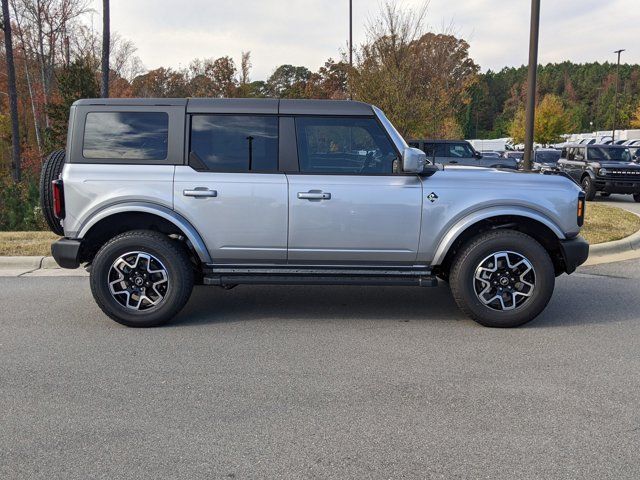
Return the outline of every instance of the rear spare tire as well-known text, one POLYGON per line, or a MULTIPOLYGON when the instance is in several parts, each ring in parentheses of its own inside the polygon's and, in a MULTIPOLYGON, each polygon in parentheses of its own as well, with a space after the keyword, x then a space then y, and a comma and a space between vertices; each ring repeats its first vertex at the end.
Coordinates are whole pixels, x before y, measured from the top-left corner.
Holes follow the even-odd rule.
POLYGON ((51 153, 45 160, 42 166, 39 189, 40 191, 40 203, 43 216, 51 231, 58 235, 64 235, 63 228, 59 220, 55 217, 53 207, 53 200, 52 181, 58 179, 62 171, 65 159, 65 150, 58 150, 51 153))

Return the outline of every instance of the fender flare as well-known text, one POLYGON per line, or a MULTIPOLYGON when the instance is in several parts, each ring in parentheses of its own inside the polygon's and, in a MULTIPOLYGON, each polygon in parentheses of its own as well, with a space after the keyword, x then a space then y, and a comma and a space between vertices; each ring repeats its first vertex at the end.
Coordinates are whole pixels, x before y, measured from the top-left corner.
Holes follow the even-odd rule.
POLYGON ((543 214, 535 210, 524 207, 510 207, 491 207, 469 213, 459 220, 447 230, 447 233, 440 239, 433 258, 432 265, 440 265, 444 260, 450 248, 463 232, 473 225, 483 220, 494 217, 505 216, 517 216, 526 218, 537 221, 547 227, 562 241, 566 238, 562 230, 558 225, 543 214))
POLYGON ((594 172, 590 169, 585 169, 587 170, 584 170, 580 177, 580 182, 584 178, 585 174, 589 176, 590 177, 592 181, 596 181, 596 176, 594 172))
POLYGON ((137 202, 128 202, 126 203, 120 203, 109 206, 92 215, 81 227, 77 236, 80 240, 84 237, 92 227, 102 220, 113 215, 121 213, 146 213, 160 217, 174 224, 188 239, 201 261, 205 263, 212 263, 212 259, 204 242, 198 231, 194 228, 192 224, 183 217, 174 211, 166 207, 157 204, 137 202))

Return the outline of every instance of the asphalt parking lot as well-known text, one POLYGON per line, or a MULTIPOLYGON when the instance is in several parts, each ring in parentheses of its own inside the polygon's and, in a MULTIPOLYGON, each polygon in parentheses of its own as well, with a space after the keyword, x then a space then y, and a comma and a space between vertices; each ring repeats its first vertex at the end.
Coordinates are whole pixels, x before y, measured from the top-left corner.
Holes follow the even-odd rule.
POLYGON ((124 328, 105 317, 93 302, 86 277, 0 278, 0 479, 177 478, 640 478, 640 401, 640 260, 580 269, 576 275, 560 277, 551 306, 529 327, 511 330, 485 329, 466 319, 454 306, 448 288, 274 287, 241 287, 228 291, 200 286, 176 322, 164 328, 141 330, 124 328))
POLYGON ((608 198, 597 196, 595 200, 597 203, 601 203, 607 205, 623 208, 629 210, 638 214, 640 214, 640 203, 634 202, 632 195, 612 195, 608 198))

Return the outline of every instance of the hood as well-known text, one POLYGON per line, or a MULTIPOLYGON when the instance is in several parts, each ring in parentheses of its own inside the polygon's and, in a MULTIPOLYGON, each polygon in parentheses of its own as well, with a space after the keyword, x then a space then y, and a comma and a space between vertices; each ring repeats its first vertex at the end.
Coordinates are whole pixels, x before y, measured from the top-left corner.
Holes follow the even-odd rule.
POLYGON ((614 161, 600 161, 596 162, 603 168, 612 169, 623 169, 640 170, 640 164, 634 162, 614 161))
POLYGON ((436 173, 436 175, 445 175, 456 176, 456 181, 475 183, 491 188, 493 187, 498 188, 505 185, 505 183, 514 188, 530 188, 569 189, 577 191, 581 190, 575 182, 563 175, 543 175, 536 171, 527 171, 507 169, 498 169, 467 166, 454 166, 446 165, 442 171, 436 173))

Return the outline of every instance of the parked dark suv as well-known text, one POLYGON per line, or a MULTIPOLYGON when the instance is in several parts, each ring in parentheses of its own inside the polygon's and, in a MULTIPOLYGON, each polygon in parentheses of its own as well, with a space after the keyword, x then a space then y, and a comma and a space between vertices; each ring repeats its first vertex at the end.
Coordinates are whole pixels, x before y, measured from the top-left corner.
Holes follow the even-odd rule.
POLYGON ((426 153, 428 161, 445 165, 455 165, 497 168, 519 169, 517 159, 494 157, 484 157, 481 153, 476 151, 469 142, 462 140, 411 140, 408 142, 411 147, 418 148, 426 153))
POLYGON ((640 202, 640 164, 634 161, 629 148, 624 146, 594 144, 592 145, 575 145, 566 147, 563 151, 562 157, 558 162, 558 167, 580 183, 586 195, 586 200, 592 200, 598 191, 605 195, 614 194, 632 194, 636 202, 640 202))

